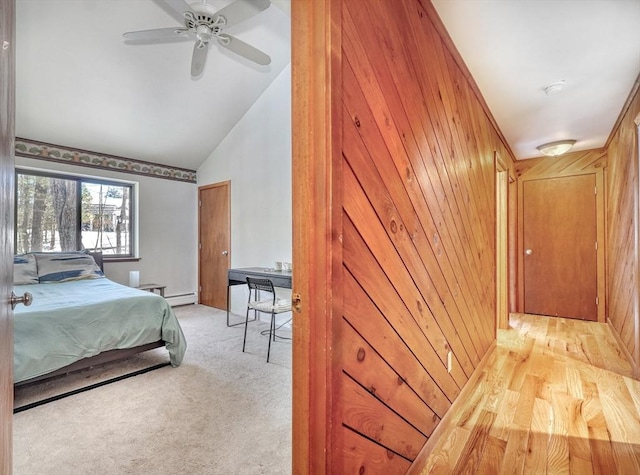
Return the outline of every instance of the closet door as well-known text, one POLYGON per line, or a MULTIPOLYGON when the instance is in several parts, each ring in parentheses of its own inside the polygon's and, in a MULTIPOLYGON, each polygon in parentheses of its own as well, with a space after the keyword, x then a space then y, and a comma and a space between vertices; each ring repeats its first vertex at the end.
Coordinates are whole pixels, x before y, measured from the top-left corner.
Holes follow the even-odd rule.
POLYGON ((220 309, 227 309, 227 272, 230 266, 230 181, 199 187, 199 303, 220 309))
POLYGON ((523 183, 524 263, 524 309, 527 313, 565 317, 597 321, 597 238, 596 183, 595 174, 532 180, 523 183))

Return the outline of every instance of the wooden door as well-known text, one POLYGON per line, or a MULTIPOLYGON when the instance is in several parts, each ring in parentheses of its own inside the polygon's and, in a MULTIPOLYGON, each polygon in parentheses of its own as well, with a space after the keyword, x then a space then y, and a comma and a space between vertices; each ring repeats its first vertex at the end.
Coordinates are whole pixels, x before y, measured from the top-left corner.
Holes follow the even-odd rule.
POLYGON ((221 309, 226 309, 227 301, 227 271, 230 266, 230 181, 199 187, 199 300, 201 304, 221 309))
POLYGON ((597 321, 597 243, 596 178, 594 174, 526 181, 523 185, 524 285, 524 309, 526 313, 566 317, 597 321))
POLYGON ((13 336, 12 313, 8 300, 12 289, 13 273, 13 252, 14 160, 15 62, 15 35, 14 31, 15 19, 15 0, 3 0, 0 4, 0 87, 0 267, 0 418, 0 474, 7 475, 12 472, 13 351, 13 336))

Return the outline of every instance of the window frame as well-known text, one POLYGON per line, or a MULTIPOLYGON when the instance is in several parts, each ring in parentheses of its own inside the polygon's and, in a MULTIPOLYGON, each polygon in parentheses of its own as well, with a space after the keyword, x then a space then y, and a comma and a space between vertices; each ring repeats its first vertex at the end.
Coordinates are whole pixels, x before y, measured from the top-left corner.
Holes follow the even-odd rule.
POLYGON ((138 190, 139 182, 100 177, 89 175, 78 174, 24 167, 15 167, 15 202, 14 219, 16 224, 14 228, 14 239, 17 244, 18 224, 17 214, 18 210, 18 191, 19 175, 37 176, 56 179, 62 179, 76 182, 76 228, 75 232, 76 240, 76 248, 82 247, 82 183, 119 187, 130 186, 129 203, 130 239, 129 246, 130 252, 126 254, 103 254, 103 261, 117 261, 122 262, 139 260, 138 251, 138 190))

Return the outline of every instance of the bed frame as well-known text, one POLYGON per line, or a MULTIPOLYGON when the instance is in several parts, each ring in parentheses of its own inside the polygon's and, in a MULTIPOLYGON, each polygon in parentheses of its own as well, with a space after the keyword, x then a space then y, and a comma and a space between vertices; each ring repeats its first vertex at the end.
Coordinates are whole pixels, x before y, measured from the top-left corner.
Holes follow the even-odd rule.
POLYGON ((126 349, 121 349, 109 350, 92 357, 84 358, 71 364, 50 373, 19 382, 14 384, 15 387, 37 382, 89 368, 95 366, 127 358, 134 355, 156 348, 165 346, 164 340, 126 349))
MULTIPOLYGON (((160 347, 164 347, 166 343, 162 340, 135 347, 123 349, 108 350, 92 357, 85 358, 59 369, 49 373, 13 384, 17 387, 41 381, 75 372, 95 366, 119 360, 125 359, 134 355, 160 347)), ((93 257, 96 263, 104 273, 104 264, 102 252, 87 252, 93 257)), ((167 364, 157 365, 158 368, 170 364, 168 361, 167 364)))

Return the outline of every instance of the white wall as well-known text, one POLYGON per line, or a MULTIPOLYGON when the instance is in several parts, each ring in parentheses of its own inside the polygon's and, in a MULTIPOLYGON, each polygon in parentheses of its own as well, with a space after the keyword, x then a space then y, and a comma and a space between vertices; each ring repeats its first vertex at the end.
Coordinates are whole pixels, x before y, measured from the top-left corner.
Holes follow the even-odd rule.
POLYGON ((112 280, 128 286, 129 270, 139 270, 141 283, 151 282, 166 285, 165 293, 166 297, 197 292, 197 186, 194 184, 64 164, 20 157, 16 157, 16 167, 26 167, 109 179, 124 180, 138 183, 138 200, 139 222, 138 242, 140 260, 136 262, 114 262, 105 264, 105 275, 112 280))
MULTIPOLYGON (((291 141, 291 69, 288 65, 197 171, 198 186, 231 180, 231 267, 274 267, 276 261, 292 262, 291 141)), ((247 296, 246 286, 233 286, 232 291, 231 309, 233 313, 244 314, 247 296)))

